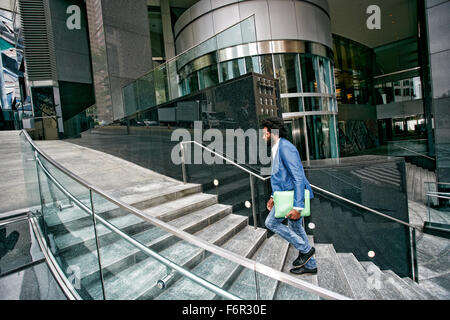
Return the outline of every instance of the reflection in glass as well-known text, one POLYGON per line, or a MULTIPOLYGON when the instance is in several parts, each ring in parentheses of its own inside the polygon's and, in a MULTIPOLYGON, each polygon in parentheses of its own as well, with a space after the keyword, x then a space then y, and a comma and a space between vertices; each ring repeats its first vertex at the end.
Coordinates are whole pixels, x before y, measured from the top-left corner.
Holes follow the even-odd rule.
POLYGON ((302 55, 300 56, 301 60, 302 79, 303 87, 303 92, 319 92, 318 81, 319 78, 316 63, 316 57, 302 55))
POLYGON ((302 98, 298 97, 296 98, 285 98, 281 99, 282 112, 285 113, 303 112, 303 107, 302 98))
POLYGON ((305 112, 306 111, 322 111, 322 99, 318 97, 304 97, 305 112))
POLYGON ((210 87, 218 84, 219 82, 218 74, 217 69, 217 65, 213 65, 198 71, 199 77, 199 89, 202 89, 210 87))
POLYGON ((306 116, 307 124, 308 140, 310 155, 310 160, 317 160, 333 158, 338 158, 338 148, 336 140, 336 121, 334 115, 325 115, 323 116, 306 116))
POLYGON ((261 69, 261 73, 271 77, 274 77, 274 72, 273 67, 272 56, 270 55, 261 55, 260 57, 261 69))
POLYGON ((298 58, 298 54, 278 54, 274 55, 275 77, 280 80, 280 91, 283 95, 283 93, 294 93, 301 92, 300 79, 298 58))
POLYGON ((246 74, 245 61, 242 57, 241 59, 237 59, 221 63, 220 66, 221 77, 222 81, 226 81, 240 76, 246 74))

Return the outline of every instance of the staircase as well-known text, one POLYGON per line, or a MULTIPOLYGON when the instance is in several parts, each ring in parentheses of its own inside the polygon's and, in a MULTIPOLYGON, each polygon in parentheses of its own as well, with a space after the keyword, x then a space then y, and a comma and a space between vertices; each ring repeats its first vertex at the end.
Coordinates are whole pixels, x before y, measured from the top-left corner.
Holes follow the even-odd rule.
MULTIPOLYGON (((112 156, 68 143, 58 142, 40 142, 41 147, 62 165, 114 197, 142 211, 145 215, 159 219, 177 228, 234 253, 254 260, 280 271, 288 273, 298 253, 292 246, 276 235, 269 237, 269 232, 263 228, 255 228, 249 225, 248 211, 243 216, 242 200, 249 200, 248 175, 229 171, 221 172, 219 187, 209 186, 212 194, 201 193, 207 187, 197 184, 183 184, 112 156), (248 188, 236 193, 236 188, 244 184, 248 188)), ((214 294, 176 273, 172 274, 163 264, 146 255, 97 221, 98 242, 106 299, 219 299, 214 294), (165 289, 160 289, 157 283, 165 277, 165 289)), ((98 197, 94 197, 94 207, 98 215, 147 247, 201 277, 244 299, 256 299, 254 273, 218 256, 209 253, 166 232, 98 197)), ((401 278, 388 270, 381 270, 369 262, 359 261, 352 253, 338 252, 328 239, 323 239, 317 244, 311 235, 310 242, 316 249, 318 274, 295 277, 354 299, 450 299, 449 291, 433 287, 432 283, 420 285, 407 278, 401 278)), ((51 206, 51 199, 46 199, 45 221, 51 247, 54 255, 66 273, 70 275, 70 270, 79 270, 80 288, 79 293, 83 299, 103 299, 95 237, 91 216, 74 206, 67 206, 67 199, 51 206), (64 205, 64 209, 59 209, 58 205, 64 205)), ((318 300, 317 296, 259 274, 260 299, 275 299, 286 300, 297 299, 318 300)), ((334 207, 328 202, 315 198, 311 204, 314 211, 323 215, 331 214, 332 227, 344 228, 336 220, 336 215, 345 214, 345 208, 334 207)), ((211 172, 199 170, 198 175, 204 174, 205 181, 211 181, 211 172)), ((87 192, 81 194, 80 200, 88 205, 90 201, 87 192)), ((354 219, 363 219, 355 215, 354 219)))
POLYGON ((412 201, 418 202, 423 204, 427 204, 427 199, 425 195, 427 190, 425 188, 425 182, 432 182, 436 183, 437 181, 436 173, 432 171, 422 168, 410 163, 406 162, 407 187, 408 193, 408 199, 412 201))
MULTIPOLYGON (((292 263, 298 253, 292 246, 276 235, 268 238, 266 229, 249 227, 247 217, 233 214, 231 206, 218 203, 217 195, 199 193, 199 185, 187 185, 167 187, 163 195, 154 196, 152 192, 135 193, 136 187, 125 188, 113 195, 143 211, 146 215, 160 219, 177 228, 237 254, 254 260, 280 271, 288 273, 292 263)), ((160 290, 156 283, 168 274, 164 265, 147 256, 102 225, 97 225, 106 299, 184 299, 207 300, 219 297, 188 279, 174 275, 166 284, 165 289, 160 290)), ((254 273, 218 256, 210 254, 156 227, 133 215, 119 210, 107 202, 98 201, 95 206, 99 215, 149 248, 203 278, 244 299, 256 299, 254 273)), ((409 279, 399 277, 389 270, 382 271, 369 262, 359 262, 351 253, 337 253, 332 244, 314 244, 314 238, 310 237, 311 244, 315 246, 319 274, 297 276, 301 279, 354 299, 442 299, 409 279)), ((84 299, 102 299, 95 239, 89 216, 81 213, 75 206, 61 210, 49 206, 47 213, 46 226, 50 235, 54 254, 63 266, 78 266, 81 271, 81 285, 84 299)), ((280 299, 319 299, 316 296, 259 274, 260 298, 265 300, 280 299)), ((140 190, 152 190, 156 185, 141 185, 140 190)))

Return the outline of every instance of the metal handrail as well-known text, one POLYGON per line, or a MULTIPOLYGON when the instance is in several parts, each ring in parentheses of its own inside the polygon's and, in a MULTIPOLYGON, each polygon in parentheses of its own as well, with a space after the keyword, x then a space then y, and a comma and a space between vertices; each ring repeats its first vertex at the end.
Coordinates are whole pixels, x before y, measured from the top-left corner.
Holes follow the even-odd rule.
MULTIPOLYGON (((370 208, 345 198, 333 193, 311 184, 312 188, 338 199, 344 201, 360 208, 378 215, 396 222, 419 231, 423 231, 419 227, 412 225, 398 219, 389 216, 376 210, 370 208)), ((233 165, 245 171, 255 177, 263 181, 267 181, 271 176, 265 178, 244 168, 240 165, 234 162, 234 161, 223 156, 211 149, 203 145, 196 141, 185 141, 180 143, 181 147, 184 144, 195 144, 199 146, 213 154, 218 156, 233 165)), ((184 157, 182 154, 183 175, 183 179, 186 184, 186 178, 184 165, 184 157)), ((183 147, 180 148, 183 150, 183 147)))
POLYGON ((450 200, 450 197, 446 197, 438 194, 431 193, 427 193, 426 196, 437 198, 450 200))
POLYGON ((434 158, 428 156, 415 151, 408 148, 402 146, 396 145, 396 147, 403 149, 410 152, 426 158, 431 160, 436 161, 434 158))
POLYGON ((96 216, 94 211, 85 205, 62 186, 57 180, 45 167, 37 157, 36 160, 46 175, 58 188, 62 192, 76 205, 85 212, 91 215, 95 215, 95 219, 99 221, 110 230, 117 234, 122 238, 145 253, 149 256, 154 258, 168 267, 179 272, 191 280, 210 290, 226 299, 236 300, 240 300, 240 298, 227 292, 224 290, 190 272, 166 258, 158 254, 140 243, 101 217, 97 215, 96 216))
POLYGON ((90 184, 80 177, 70 171, 51 158, 36 145, 25 130, 20 131, 36 151, 48 162, 80 184, 121 208, 166 231, 176 236, 181 239, 242 266, 276 280, 326 299, 335 300, 350 300, 349 298, 338 293, 317 286, 308 282, 304 281, 255 261, 249 259, 210 243, 184 231, 178 229, 173 226, 153 217, 145 215, 142 211, 135 208, 124 202, 109 195, 104 191, 90 184))
MULTIPOLYGON (((206 150, 224 160, 230 164, 231 164, 246 172, 255 177, 263 181, 266 181, 270 179, 270 176, 265 178, 245 168, 241 165, 217 152, 207 147, 196 141, 184 141, 180 143, 182 154, 184 151, 183 152, 184 149, 183 144, 194 144, 206 150)), ((185 165, 184 160, 184 156, 182 156, 182 163, 183 167, 185 165)))

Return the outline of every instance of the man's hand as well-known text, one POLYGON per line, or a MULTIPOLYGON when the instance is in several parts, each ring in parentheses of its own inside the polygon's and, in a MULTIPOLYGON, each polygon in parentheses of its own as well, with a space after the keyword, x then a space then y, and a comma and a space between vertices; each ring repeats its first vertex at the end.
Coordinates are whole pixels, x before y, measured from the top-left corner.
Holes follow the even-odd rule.
POLYGON ((267 206, 266 206, 269 211, 272 211, 274 205, 274 201, 273 198, 270 198, 268 202, 267 201, 267 206))
POLYGON ((300 212, 294 209, 290 211, 286 216, 286 218, 290 219, 295 221, 300 219, 301 217, 301 216, 300 212))

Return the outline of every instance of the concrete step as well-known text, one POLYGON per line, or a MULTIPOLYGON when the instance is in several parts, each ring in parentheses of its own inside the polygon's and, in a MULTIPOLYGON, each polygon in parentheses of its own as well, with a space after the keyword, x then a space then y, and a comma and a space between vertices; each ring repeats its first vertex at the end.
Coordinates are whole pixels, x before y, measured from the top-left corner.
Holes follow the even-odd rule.
POLYGON ((383 300, 408 300, 411 298, 405 293, 404 293, 400 286, 399 286, 382 272, 373 262, 361 262, 361 264, 369 275, 368 283, 369 283, 371 289, 376 289, 381 296, 383 300))
MULTIPOLYGON (((211 255, 191 270, 193 273, 218 286, 226 289, 232 284, 243 268, 242 266, 216 255, 211 255)), ((224 244, 223 248, 241 256, 250 257, 255 253, 266 238, 267 230, 263 229, 258 229, 248 226, 224 244)), ((155 298, 158 300, 177 300, 181 297, 186 300, 209 300, 217 298, 216 294, 187 279, 183 278, 178 281, 163 291, 160 295, 155 298)))
MULTIPOLYGON (((174 184, 163 186, 159 183, 154 183, 137 186, 129 187, 122 190, 111 192, 111 196, 119 198, 122 201, 138 209, 142 209, 179 199, 185 196, 200 192, 202 188, 198 185, 188 184, 174 184), (165 191, 157 190, 164 187, 165 191)), ((74 205, 73 207, 64 209, 60 211, 56 210, 46 215, 45 221, 49 228, 55 228, 62 227, 63 229, 71 223, 74 223, 80 227, 88 225, 92 223, 92 217, 88 214, 74 205), (80 220, 89 220, 84 222, 80 220)), ((108 213, 112 214, 115 208, 118 213, 123 213, 123 209, 118 209, 118 207, 107 200, 99 196, 94 196, 94 207, 97 214, 108 213)), ((86 197, 78 199, 90 208, 90 199, 86 197)), ((65 200, 57 204, 59 205, 67 205, 69 201, 65 200)))
POLYGON ((121 193, 126 193, 117 197, 124 202, 133 206, 141 210, 160 205, 160 204, 176 200, 194 194, 201 193, 201 186, 194 184, 177 184, 166 187, 159 183, 155 184, 145 185, 143 187, 137 186, 121 190, 121 193))
POLYGON ((385 270, 384 273, 387 277, 389 281, 397 287, 403 294, 409 298, 408 300, 426 300, 426 298, 415 290, 413 289, 411 285, 407 283, 400 277, 391 270, 385 270))
POLYGON ((143 211, 144 214, 161 220, 166 222, 175 219, 195 210, 201 209, 217 203, 217 196, 203 193, 191 195, 185 197, 156 206, 150 208, 143 211))
MULTIPOLYGON (((147 256, 134 246, 123 239, 109 243, 104 241, 100 243, 100 247, 101 263, 104 273, 118 273, 131 264, 146 258, 147 256)), ((227 206, 218 204, 192 213, 175 220, 168 223, 183 231, 194 233, 224 218, 231 213, 231 208, 227 206)), ((156 227, 151 228, 133 236, 133 238, 150 249, 160 251, 180 240, 168 232, 156 227)), ((78 265, 81 269, 81 277, 85 286, 99 278, 98 271, 98 260, 97 255, 92 252, 89 252, 84 254, 72 257, 69 256, 66 260, 68 265, 78 265)))
MULTIPOLYGON (((276 270, 281 271, 286 257, 289 246, 289 243, 277 235, 275 235, 266 240, 251 259, 260 263, 268 266, 276 270)), ((253 300, 257 299, 255 292, 255 274, 253 270, 245 268, 234 282, 229 289, 229 292, 238 296, 246 300, 253 300)), ((260 300, 273 300, 275 294, 278 286, 279 282, 262 274, 258 274, 258 282, 260 290, 260 300)))
POLYGON ((378 291, 369 289, 368 282, 368 274, 360 263, 352 253, 337 253, 338 258, 343 270, 352 290, 354 298, 358 300, 378 300, 382 298, 377 292, 378 291))
POLYGON ((421 286, 421 285, 415 282, 415 281, 408 277, 402 278, 402 280, 407 283, 410 287, 411 288, 419 294, 423 296, 425 300, 435 300, 439 298, 434 294, 421 286))
POLYGON ((432 278, 424 280, 420 280, 419 285, 420 287, 428 292, 434 296, 434 300, 450 300, 450 290, 448 289, 450 286, 450 274, 449 273, 432 278))
MULTIPOLYGON (((150 214, 167 222, 187 214, 204 208, 217 203, 217 197, 206 194, 195 194, 162 204, 158 206, 152 207, 144 211, 145 214, 150 214)), ((61 234, 54 234, 56 245, 60 252, 67 250, 74 249, 79 246, 83 246, 89 251, 95 250, 95 240, 93 226, 89 225, 81 228, 76 224, 70 225, 65 224, 65 228, 66 232, 61 234)), ((130 213, 123 214, 108 221, 112 224, 128 234, 133 234, 142 231, 151 226, 148 222, 130 213)), ((102 225, 98 225, 97 231, 100 241, 104 236, 108 235, 112 237, 103 240, 110 242, 119 237, 102 225)))
POLYGON ((315 244, 316 252, 315 256, 317 261, 318 271, 318 285, 322 287, 350 298, 355 298, 353 294, 352 290, 337 256, 336 252, 332 244, 315 244))
MULTIPOLYGON (((278 289, 274 300, 319 300, 318 296, 301 289, 283 283, 279 283, 278 289)), ((289 272, 293 267, 292 263, 298 256, 298 251, 290 244, 288 252, 285 263, 282 271, 300 280, 311 283, 311 284, 318 285, 318 279, 317 275, 308 274, 300 275, 296 275, 289 272)), ((311 246, 315 246, 314 241, 312 236, 308 236, 309 242, 311 246)))
MULTIPOLYGON (((105 279, 105 291, 108 299, 116 300, 149 299, 162 292, 156 287, 157 281, 162 279, 168 274, 166 266, 153 258, 147 257, 146 259, 137 262, 120 272, 115 274, 109 274, 105 279)), ((243 229, 247 222, 246 218, 230 214, 224 218, 194 234, 199 238, 219 246, 226 242, 237 232, 243 229)), ((188 269, 192 268, 204 259, 206 254, 203 249, 190 244, 185 241, 179 241, 174 244, 158 252, 162 256, 179 265, 188 269)), ((93 285, 87 288, 93 298, 97 299, 101 298, 101 292, 97 285, 93 285)), ((178 278, 176 276, 172 282, 178 278)))

